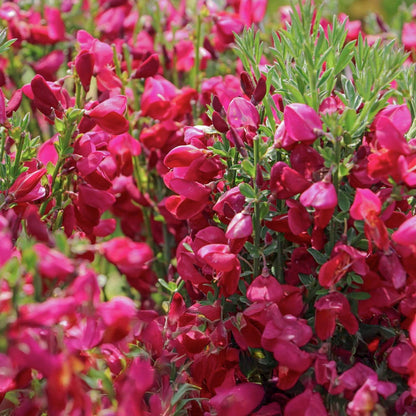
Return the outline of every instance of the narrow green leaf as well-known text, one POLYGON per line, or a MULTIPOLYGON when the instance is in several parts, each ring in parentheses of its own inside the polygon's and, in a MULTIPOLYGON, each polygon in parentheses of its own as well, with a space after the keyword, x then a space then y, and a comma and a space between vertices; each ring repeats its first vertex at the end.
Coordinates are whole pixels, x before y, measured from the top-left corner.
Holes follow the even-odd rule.
POLYGON ((313 257, 318 264, 321 265, 327 262, 328 258, 326 255, 317 250, 312 248, 308 248, 307 250, 313 257))
POLYGON ((248 184, 244 182, 239 185, 239 189, 241 193, 242 194, 248 198, 256 199, 256 194, 253 188, 248 184))
POLYGON ((349 299, 360 300, 366 300, 371 298, 371 295, 367 292, 350 292, 352 293, 348 293, 347 296, 349 299))

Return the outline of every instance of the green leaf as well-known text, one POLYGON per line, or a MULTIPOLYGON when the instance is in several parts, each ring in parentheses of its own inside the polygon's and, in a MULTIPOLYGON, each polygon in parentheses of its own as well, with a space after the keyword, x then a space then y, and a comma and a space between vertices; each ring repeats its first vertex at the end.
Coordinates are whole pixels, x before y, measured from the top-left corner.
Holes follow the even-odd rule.
POLYGON ((181 399, 185 398, 186 394, 191 393, 189 392, 201 389, 197 386, 187 383, 181 385, 172 398, 170 403, 173 408, 181 399))
POLYGON ((304 286, 309 286, 315 283, 316 281, 316 280, 312 275, 308 275, 301 273, 299 273, 299 278, 301 282, 304 286))
POLYGON ((192 253, 194 253, 193 249, 192 248, 188 243, 184 242, 183 245, 186 250, 192 253))
POLYGON ((239 185, 239 189, 241 193, 242 194, 248 198, 256 199, 256 194, 253 188, 248 184, 244 182, 239 185))
POLYGON ((357 114, 355 110, 351 108, 345 108, 342 117, 341 121, 343 125, 344 130, 348 132, 352 129, 355 123, 357 118, 357 114))
POLYGON ((351 275, 352 279, 352 281, 358 284, 363 284, 364 282, 363 278, 355 273, 351 273, 348 275, 351 275))
POLYGON ((244 171, 245 172, 252 178, 256 177, 255 176, 255 168, 253 164, 247 159, 245 159, 241 162, 241 166, 244 171))
POLYGON ((177 291, 176 290, 177 288, 175 283, 173 282, 167 282, 163 279, 158 279, 158 283, 169 292, 173 293, 177 291))
POLYGON ((265 202, 262 202, 260 205, 260 220, 263 220, 268 215, 270 208, 269 209, 269 204, 265 202))
POLYGON ((371 298, 371 295, 367 292, 350 292, 352 293, 348 293, 347 296, 349 299, 360 300, 366 300, 371 298))
POLYGON ((355 41, 351 41, 346 45, 345 46, 342 51, 336 62, 335 69, 334 68, 335 74, 338 74, 345 69, 345 68, 351 61, 353 56, 353 52, 355 47, 356 42, 355 41))
POLYGON ((307 250, 313 257, 318 264, 321 265, 327 262, 328 258, 326 255, 317 250, 312 248, 308 248, 307 250))
POLYGON ((349 210, 351 205, 351 204, 347 195, 344 191, 340 190, 338 194, 338 205, 341 210, 345 212, 349 210))

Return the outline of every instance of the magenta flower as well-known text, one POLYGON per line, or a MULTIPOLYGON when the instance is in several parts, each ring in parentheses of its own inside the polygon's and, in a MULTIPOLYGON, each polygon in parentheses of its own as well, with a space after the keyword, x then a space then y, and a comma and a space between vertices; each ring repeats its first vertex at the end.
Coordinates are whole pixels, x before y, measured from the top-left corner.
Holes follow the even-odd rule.
POLYGON ((304 191, 310 186, 310 183, 306 180, 302 174, 291 168, 284 162, 278 162, 272 166, 270 177, 270 189, 277 198, 282 199, 286 199, 304 191))
POLYGON ((358 188, 355 197, 354 201, 351 207, 351 216, 352 218, 365 221, 365 232, 370 244, 373 240, 377 247, 381 249, 386 250, 389 244, 389 239, 386 226, 379 217, 381 209, 381 201, 371 190, 358 188))
POLYGON ((338 202, 335 188, 333 184, 325 181, 321 181, 313 184, 305 191, 304 191, 300 197, 300 201, 302 205, 306 207, 310 206, 318 209, 325 210, 335 208, 338 202))
POLYGON ((38 257, 38 265, 39 273, 44 277, 50 279, 55 279, 62 280, 69 276, 75 269, 73 263, 65 255, 54 249, 51 249, 43 244, 39 243, 34 245, 34 249, 38 257))
POLYGON ((115 296, 109 301, 100 304, 97 309, 97 313, 103 322, 106 328, 104 333, 102 342, 107 343, 113 343, 119 341, 128 335, 134 323, 134 319, 136 316, 136 307, 133 301, 129 298, 121 296, 115 296))
POLYGON ((405 246, 408 245, 416 245, 416 216, 407 219, 403 224, 401 224, 397 231, 392 234, 392 239, 397 243, 405 246))
POLYGON ((35 106, 49 119, 53 121, 55 117, 55 114, 62 118, 63 110, 62 104, 58 100, 54 92, 49 85, 41 75, 36 75, 32 80, 30 86, 31 91, 27 90, 29 89, 24 90, 25 94, 29 94, 29 98, 32 98, 35 106))
POLYGON ((118 135, 127 132, 129 128, 129 124, 127 119, 123 116, 126 110, 126 97, 120 95, 108 99, 105 101, 99 104, 91 110, 86 111, 86 115, 105 131, 112 134, 118 135))
POLYGON ((177 90, 175 86, 167 80, 159 75, 155 77, 150 77, 146 79, 145 86, 141 101, 141 107, 142 115, 151 117, 158 120, 162 120, 169 117, 172 111, 172 101, 177 94, 177 90))
POLYGON ((378 196, 374 194, 371 190, 365 189, 357 188, 354 201, 350 209, 351 217, 357 220, 362 220, 366 218, 371 212, 377 215, 380 214, 382 205, 380 200, 378 196))
POLYGON ((255 278, 247 290, 247 298, 252 302, 279 302, 283 297, 283 290, 280 284, 274 276, 270 275, 268 271, 264 271, 263 273, 255 278))
POLYGON ((311 389, 307 389, 302 393, 298 395, 289 401, 286 406, 284 412, 284 416, 326 416, 328 415, 321 397, 319 393, 313 393, 311 389))
POLYGON ((218 415, 225 416, 233 416, 237 415, 242 416, 248 416, 261 402, 264 396, 264 391, 262 386, 251 383, 245 383, 232 387, 222 387, 216 389, 216 395, 209 400, 209 404, 214 408, 218 415))
POLYGON ((261 340, 262 347, 272 352, 279 364, 297 373, 302 373, 308 369, 312 361, 310 354, 299 348, 307 344, 312 337, 312 331, 305 321, 290 315, 281 316, 283 315, 276 314, 266 325, 261 340))
POLYGON ((141 275, 144 270, 148 268, 148 264, 153 257, 152 249, 145 243, 135 242, 126 237, 116 237, 102 244, 102 249, 107 260, 116 265, 120 271, 128 276, 136 277, 141 275))
POLYGON ((12 202, 22 202, 35 201, 45 196, 46 194, 46 189, 42 187, 40 182, 41 178, 45 175, 47 169, 43 168, 32 172, 27 171, 20 174, 12 185, 9 189, 7 193, 7 199, 12 202))
POLYGON ((250 215, 243 212, 238 212, 233 218, 228 226, 225 234, 228 239, 245 239, 251 236, 253 229, 252 219, 250 215))
POLYGON ((409 50, 416 49, 416 23, 412 22, 407 22, 409 23, 404 23, 402 31, 402 40, 403 44, 407 50, 409 50))
POLYGON ((352 313, 348 301, 345 296, 338 292, 333 292, 328 295, 322 297, 315 302, 315 328, 317 336, 322 340, 326 340, 332 336, 335 330, 336 321, 337 319, 351 335, 355 334, 358 330, 358 321, 352 313))
POLYGON ((227 110, 227 121, 230 126, 237 129, 243 127, 257 129, 260 121, 259 115, 257 110, 255 106, 249 101, 241 97, 235 97, 230 103, 227 110))
POLYGON ((234 269, 236 262, 237 258, 235 254, 231 253, 228 245, 224 244, 208 244, 200 249, 197 254, 208 264, 215 270, 221 271, 228 272, 234 269))
POLYGON ((160 63, 159 60, 159 56, 156 54, 152 54, 146 59, 145 59, 135 71, 132 75, 132 78, 146 78, 150 77, 155 76, 158 71, 160 63))
POLYGON ((79 52, 75 59, 75 67, 81 83, 85 91, 88 92, 90 87, 90 82, 93 74, 94 66, 94 55, 87 50, 84 49, 79 52))
POLYGON ((313 141, 320 136, 322 129, 322 123, 318 115, 314 109, 305 104, 290 104, 285 107, 284 114, 285 127, 288 134, 293 140, 298 141, 310 142, 313 141))

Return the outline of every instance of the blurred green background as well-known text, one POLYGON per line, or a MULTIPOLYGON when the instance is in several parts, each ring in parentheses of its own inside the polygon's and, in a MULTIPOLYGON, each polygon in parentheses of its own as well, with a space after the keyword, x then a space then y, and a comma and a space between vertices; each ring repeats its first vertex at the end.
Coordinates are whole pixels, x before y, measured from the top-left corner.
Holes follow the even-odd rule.
MULTIPOLYGON (((388 23, 395 15, 400 6, 406 7, 408 9, 411 5, 416 4, 416 2, 411 0, 326 0, 322 1, 316 0, 315 4, 321 4, 323 3, 330 13, 336 13, 343 12, 349 15, 351 19, 362 19, 370 13, 379 13, 388 23)), ((268 11, 273 14, 280 6, 290 4, 290 1, 280 0, 269 0, 268 11)))

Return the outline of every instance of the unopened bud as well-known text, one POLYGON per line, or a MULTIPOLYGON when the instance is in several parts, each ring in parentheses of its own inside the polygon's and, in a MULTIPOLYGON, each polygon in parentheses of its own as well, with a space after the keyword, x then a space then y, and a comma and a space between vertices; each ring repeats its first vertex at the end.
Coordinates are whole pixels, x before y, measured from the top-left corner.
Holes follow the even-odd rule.
POLYGON ((240 84, 243 91, 248 97, 251 97, 252 96, 255 89, 250 77, 247 73, 248 72, 243 71, 240 75, 240 84))

